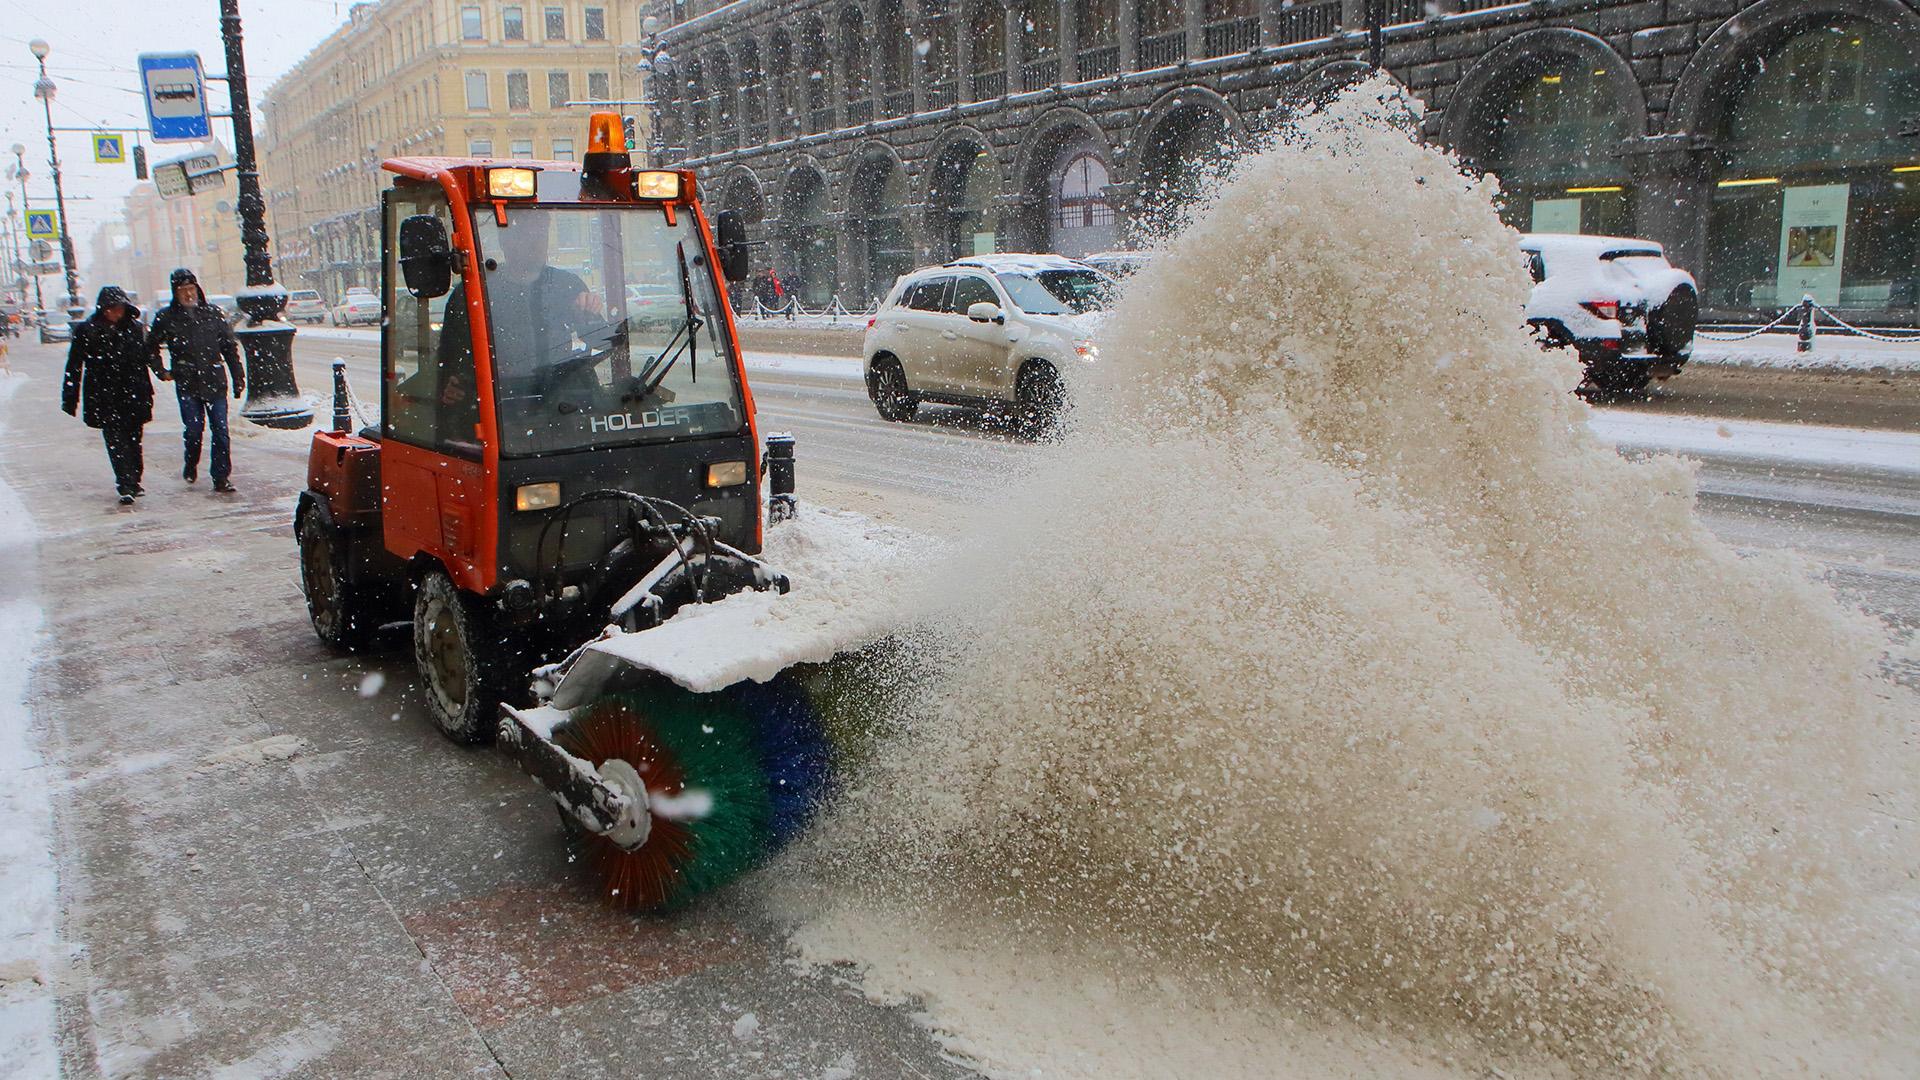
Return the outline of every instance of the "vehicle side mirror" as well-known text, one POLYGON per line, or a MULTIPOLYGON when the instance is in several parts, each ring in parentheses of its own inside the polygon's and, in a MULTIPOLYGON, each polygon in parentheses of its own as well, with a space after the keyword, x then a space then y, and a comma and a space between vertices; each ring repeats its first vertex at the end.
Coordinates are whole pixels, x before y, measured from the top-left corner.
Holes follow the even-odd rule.
POLYGON ((724 278, 730 283, 744 282, 750 274, 750 253, 744 217, 736 210, 725 210, 718 214, 715 224, 718 255, 724 278))
POLYGON ((433 214, 407 216, 400 224, 398 261, 408 293, 417 299, 429 299, 443 296, 450 290, 453 266, 452 251, 445 223, 433 214))
POLYGON ((966 313, 968 318, 973 321, 987 323, 1004 324, 1005 320, 1004 312, 998 305, 990 302, 978 302, 970 305, 966 313))

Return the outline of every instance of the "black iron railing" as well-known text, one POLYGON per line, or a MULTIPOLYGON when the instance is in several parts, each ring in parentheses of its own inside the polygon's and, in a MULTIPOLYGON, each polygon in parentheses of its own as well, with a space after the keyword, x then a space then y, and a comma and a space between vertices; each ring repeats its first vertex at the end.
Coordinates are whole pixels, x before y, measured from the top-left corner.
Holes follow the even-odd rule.
POLYGON ((1077 78, 1086 80, 1110 77, 1119 73, 1121 51, 1119 45, 1108 45, 1083 50, 1079 57, 1077 78))
POLYGON ((846 123, 850 126, 855 126, 871 123, 874 115, 873 100, 867 96, 856 99, 850 100, 845 104, 846 123))
POLYGON ((1204 29, 1204 39, 1205 55, 1209 57, 1229 56, 1250 51, 1259 44, 1259 23, 1257 18, 1248 17, 1207 25, 1204 29))
POLYGON ((1182 30, 1144 38, 1139 41, 1139 67, 1144 70, 1176 64, 1185 59, 1187 54, 1186 32, 1182 30))
POLYGON ((1285 44, 1331 37, 1338 29, 1342 6, 1339 0, 1329 2, 1295 6, 1283 9, 1279 13, 1276 25, 1278 43, 1285 44))
POLYGON ((1056 57, 1037 61, 1024 66, 1022 70, 1021 86, 1023 91, 1036 91, 1059 83, 1060 69, 1060 60, 1056 57))
POLYGON ((984 100, 1005 96, 1007 87, 1007 78, 1004 69, 974 73, 971 77, 972 100, 984 100))
POLYGON ((906 116, 912 112, 912 90, 899 90, 886 93, 883 99, 883 108, 886 115, 890 117, 906 116))
POLYGON ((926 108, 930 110, 947 108, 956 104, 958 91, 957 82, 952 80, 946 80, 926 86, 926 108))

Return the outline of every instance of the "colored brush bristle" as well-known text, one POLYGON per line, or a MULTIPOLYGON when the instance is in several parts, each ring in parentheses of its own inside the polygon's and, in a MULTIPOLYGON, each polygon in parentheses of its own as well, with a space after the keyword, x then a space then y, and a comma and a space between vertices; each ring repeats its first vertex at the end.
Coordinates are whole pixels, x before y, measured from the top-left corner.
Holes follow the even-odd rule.
POLYGON ((790 843, 809 824, 826 799, 832 776, 832 751, 818 715, 802 683, 785 674, 767 683, 739 683, 727 693, 750 720, 771 807, 771 839, 776 849, 790 843))
POLYGON ((720 695, 694 695, 673 686, 617 694, 578 711, 554 736, 570 752, 596 765, 618 757, 635 765, 651 791, 671 797, 700 792, 710 804, 703 814, 676 819, 654 812, 647 842, 628 852, 603 836, 588 834, 585 844, 607 899, 622 907, 670 908, 731 881, 764 857, 772 846, 772 810, 764 768, 747 714, 720 695))

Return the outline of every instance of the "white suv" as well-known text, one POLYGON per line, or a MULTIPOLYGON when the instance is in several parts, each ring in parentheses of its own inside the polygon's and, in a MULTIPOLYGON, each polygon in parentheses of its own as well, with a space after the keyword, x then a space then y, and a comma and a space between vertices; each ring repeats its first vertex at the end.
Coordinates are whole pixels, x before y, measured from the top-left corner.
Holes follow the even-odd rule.
POLYGON ((1655 378, 1663 380, 1678 372, 1691 356, 1698 311, 1698 290, 1692 274, 1671 265, 1659 243, 1640 239, 1568 234, 1525 234, 1519 241, 1535 283, 1525 314, 1549 347, 1574 346, 1586 367, 1588 396, 1610 397, 1639 393, 1655 378))
POLYGON ((1022 427, 1035 435, 1051 430, 1065 407, 1077 367, 1094 359, 1093 329, 1114 296, 1114 280, 1086 264, 1055 255, 1003 254, 971 257, 909 273, 898 280, 869 324, 863 346, 868 392, 882 418, 895 422, 910 419, 923 401, 982 407, 1014 407, 1022 427))

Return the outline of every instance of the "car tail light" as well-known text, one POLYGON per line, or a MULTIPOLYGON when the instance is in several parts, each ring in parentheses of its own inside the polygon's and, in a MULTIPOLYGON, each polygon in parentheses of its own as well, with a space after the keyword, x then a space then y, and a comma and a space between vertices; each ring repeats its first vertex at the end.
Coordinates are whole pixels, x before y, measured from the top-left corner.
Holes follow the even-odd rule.
POLYGON ((873 329, 877 322, 877 316, 869 318, 867 325, 867 329, 873 329))
POLYGON ((1595 301, 1582 302, 1581 306, 1600 318, 1608 320, 1617 320, 1619 316, 1619 304, 1617 300, 1599 300, 1595 301))

